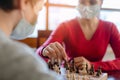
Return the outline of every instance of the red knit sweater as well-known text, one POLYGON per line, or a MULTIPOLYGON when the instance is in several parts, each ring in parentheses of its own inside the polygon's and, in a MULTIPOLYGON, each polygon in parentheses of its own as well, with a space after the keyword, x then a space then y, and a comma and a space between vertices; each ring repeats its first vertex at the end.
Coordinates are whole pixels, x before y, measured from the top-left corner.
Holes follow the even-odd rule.
POLYGON ((76 18, 69 21, 67 21, 59 25, 59 27, 54 31, 53 32, 45 43, 39 48, 38 48, 37 52, 40 56, 41 55, 42 49, 49 44, 56 41, 61 43, 61 45, 63 41, 64 42, 66 51, 68 56, 68 57, 73 58, 82 56, 89 60, 93 65, 94 63, 95 69, 99 67, 97 66, 102 66, 102 69, 105 71, 111 71, 120 70, 120 36, 118 31, 116 27, 113 23, 101 20, 99 20, 98 28, 97 29, 93 36, 90 40, 86 40, 86 39, 83 33, 77 20, 77 18, 76 18), (116 58, 115 60, 103 62, 102 60, 105 54, 108 44, 110 44, 114 52, 116 58))

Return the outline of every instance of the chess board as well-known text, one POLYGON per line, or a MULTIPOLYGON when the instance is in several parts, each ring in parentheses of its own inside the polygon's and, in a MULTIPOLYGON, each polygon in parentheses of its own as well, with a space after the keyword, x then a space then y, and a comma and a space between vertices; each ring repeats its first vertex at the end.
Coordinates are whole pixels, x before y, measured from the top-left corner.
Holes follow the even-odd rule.
POLYGON ((67 78, 67 75, 64 68, 61 68, 61 74, 64 79, 65 80, 107 80, 108 76, 108 74, 107 73, 103 73, 98 77, 97 77, 93 75, 80 75, 76 73, 71 73, 69 78, 67 78))
POLYGON ((94 65, 91 66, 91 69, 88 69, 87 65, 88 66, 86 63, 82 65, 82 69, 78 68, 80 67, 77 68, 74 63, 74 62, 73 60, 71 64, 71 62, 66 62, 65 60, 64 66, 62 66, 59 64, 60 63, 56 61, 52 63, 51 60, 48 64, 49 68, 57 73, 57 74, 62 76, 64 78, 61 80, 107 80, 108 76, 107 73, 102 73, 102 71, 101 67, 98 67, 97 71, 94 70, 94 65))

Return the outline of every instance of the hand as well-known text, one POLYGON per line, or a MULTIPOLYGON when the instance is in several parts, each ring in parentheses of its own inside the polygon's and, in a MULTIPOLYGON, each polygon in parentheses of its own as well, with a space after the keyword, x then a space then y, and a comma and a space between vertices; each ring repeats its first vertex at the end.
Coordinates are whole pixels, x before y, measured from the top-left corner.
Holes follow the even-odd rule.
POLYGON ((43 51, 42 55, 50 58, 50 59, 54 59, 52 58, 57 59, 58 59, 62 61, 63 60, 67 60, 67 56, 65 50, 60 43, 56 42, 54 43, 52 43, 48 45, 48 46, 43 49, 43 51))
POLYGON ((82 57, 76 57, 78 58, 74 58, 74 60, 75 66, 80 68, 81 69, 84 67, 82 66, 87 64, 88 66, 88 70, 91 69, 91 65, 90 60, 89 62, 86 58, 82 57))

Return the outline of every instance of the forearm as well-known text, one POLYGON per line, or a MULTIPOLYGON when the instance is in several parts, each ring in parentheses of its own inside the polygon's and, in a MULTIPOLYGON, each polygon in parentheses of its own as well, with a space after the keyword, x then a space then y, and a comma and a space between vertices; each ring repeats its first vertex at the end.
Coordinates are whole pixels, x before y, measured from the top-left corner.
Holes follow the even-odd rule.
POLYGON ((120 58, 115 60, 103 62, 102 61, 100 62, 91 62, 91 64, 93 64, 95 68, 96 71, 98 67, 101 66, 103 71, 107 72, 112 71, 120 71, 120 58))

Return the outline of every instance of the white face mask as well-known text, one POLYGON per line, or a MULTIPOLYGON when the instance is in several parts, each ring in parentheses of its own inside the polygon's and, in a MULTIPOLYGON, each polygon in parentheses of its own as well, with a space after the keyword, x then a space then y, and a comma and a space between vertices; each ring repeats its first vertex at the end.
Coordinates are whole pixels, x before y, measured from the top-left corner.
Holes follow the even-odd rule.
POLYGON ((80 4, 79 4, 77 8, 80 13, 82 18, 91 19, 91 18, 98 17, 100 12, 100 5, 97 5, 87 6, 80 4))
POLYGON ((11 38, 14 39, 19 40, 24 39, 30 35, 31 34, 32 34, 35 28, 36 27, 32 25, 24 19, 21 19, 13 31, 11 35, 11 38))

